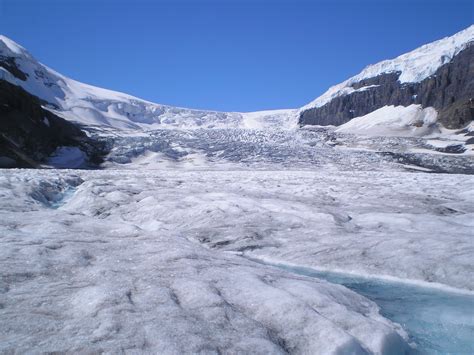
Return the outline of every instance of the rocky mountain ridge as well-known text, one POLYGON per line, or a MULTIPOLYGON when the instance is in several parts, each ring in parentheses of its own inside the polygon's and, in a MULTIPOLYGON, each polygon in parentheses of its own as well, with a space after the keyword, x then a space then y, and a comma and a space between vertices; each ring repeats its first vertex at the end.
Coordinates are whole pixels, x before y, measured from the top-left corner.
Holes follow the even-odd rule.
POLYGON ((301 109, 299 115, 299 126, 310 125, 332 125, 339 126, 357 117, 363 116, 385 106, 401 106, 420 105, 424 108, 433 107, 438 113, 438 121, 445 127, 451 129, 463 128, 474 119, 474 25, 450 37, 426 45, 392 60, 384 61, 368 67, 358 75, 342 83, 331 88, 323 95, 301 109))

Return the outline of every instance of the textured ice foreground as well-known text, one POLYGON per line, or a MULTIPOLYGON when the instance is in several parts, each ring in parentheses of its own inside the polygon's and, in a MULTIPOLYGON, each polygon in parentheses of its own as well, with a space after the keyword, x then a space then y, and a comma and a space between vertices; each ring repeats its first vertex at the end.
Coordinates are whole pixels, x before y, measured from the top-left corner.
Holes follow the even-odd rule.
POLYGON ((381 314, 403 326, 409 334, 409 341, 414 343, 413 354, 470 354, 474 352, 474 294, 423 286, 417 285, 412 283, 383 279, 375 277, 362 277, 349 274, 317 271, 313 269, 290 266, 282 264, 273 266, 299 274, 324 279, 334 283, 341 284, 374 301, 379 305, 381 314))
POLYGON ((307 353, 404 353, 407 335, 401 328, 382 317, 374 303, 344 287, 260 265, 235 254, 243 253, 303 264, 437 282, 457 287, 472 288, 472 204, 474 180, 471 176, 404 173, 359 172, 330 174, 326 172, 242 171, 60 171, 13 170, 0 172, 0 255, 1 259, 0 310, 0 352, 10 350, 61 351, 102 350, 110 352, 146 351, 164 353, 198 352, 307 353))

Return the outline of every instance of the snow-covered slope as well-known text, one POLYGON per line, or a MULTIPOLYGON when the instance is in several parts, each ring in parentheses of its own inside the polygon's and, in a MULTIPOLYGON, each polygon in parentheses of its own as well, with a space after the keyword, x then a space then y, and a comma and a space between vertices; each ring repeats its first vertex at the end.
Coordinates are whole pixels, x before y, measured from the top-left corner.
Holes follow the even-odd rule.
POLYGON ((20 86, 30 93, 48 102, 52 111, 68 120, 83 124, 121 129, 193 128, 239 128, 262 129, 273 127, 281 129, 296 128, 299 114, 310 109, 324 106, 336 98, 354 93, 376 89, 377 85, 367 85, 360 87, 353 84, 388 73, 401 73, 397 80, 401 83, 410 83, 419 82, 434 74, 438 68, 450 61, 474 40, 474 24, 468 28, 454 35, 423 46, 391 60, 387 60, 367 67, 359 74, 341 83, 330 88, 327 92, 299 110, 278 110, 244 113, 197 110, 157 104, 126 94, 96 87, 73 80, 57 72, 38 62, 27 50, 5 36, 0 36, 0 78, 20 86), (1 64, 7 58, 24 77, 19 76, 1 64))
POLYGON ((181 108, 153 103, 122 93, 96 87, 73 80, 51 69, 37 61, 26 49, 4 36, 0 36, 0 59, 6 59, 11 60, 18 70, 26 75, 26 80, 13 74, 5 68, 0 67, 0 78, 20 86, 30 93, 48 102, 52 111, 68 120, 87 125, 107 126, 119 129, 149 129, 177 127, 181 128, 214 127, 262 128, 276 124, 280 128, 291 128, 296 127, 296 110, 280 110, 246 113, 210 111, 181 108))
POLYGON ((436 128, 435 124, 436 122, 437 112, 432 108, 427 108, 423 109, 420 105, 411 105, 406 107, 400 106, 385 106, 368 114, 354 119, 338 127, 335 132, 358 134, 372 136, 420 136, 432 133, 436 128))
POLYGON ((474 24, 469 27, 453 35, 422 46, 410 52, 399 56, 393 59, 383 61, 376 64, 367 66, 361 73, 339 84, 332 87, 316 99, 300 109, 302 111, 312 108, 320 107, 337 97, 347 95, 358 90, 366 90, 370 88, 369 86, 357 89, 353 88, 352 85, 359 82, 364 79, 373 78, 381 74, 390 73, 401 72, 398 79, 400 83, 408 83, 419 82, 435 73, 438 68, 444 64, 448 63, 460 52, 467 47, 470 43, 474 41, 474 24))

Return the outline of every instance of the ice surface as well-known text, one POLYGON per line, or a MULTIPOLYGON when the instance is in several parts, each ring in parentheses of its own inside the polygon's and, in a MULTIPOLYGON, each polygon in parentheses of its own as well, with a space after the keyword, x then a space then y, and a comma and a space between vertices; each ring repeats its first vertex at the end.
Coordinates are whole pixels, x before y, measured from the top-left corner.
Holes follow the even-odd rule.
MULTIPOLYGON (((311 172, 264 172, 252 174, 236 171, 220 189, 218 175, 207 178, 213 181, 213 186, 188 190, 184 187, 174 192, 174 198, 180 199, 187 208, 185 225, 192 233, 193 238, 209 248, 237 252, 310 266, 368 274, 389 275, 401 278, 440 283, 460 288, 473 289, 472 241, 474 177, 463 175, 433 175, 420 173, 348 172, 339 171, 331 173, 327 171, 311 172)), ((175 211, 167 197, 164 205, 152 211, 162 220, 176 220, 184 207, 175 211)), ((197 176, 192 185, 200 183, 197 176)))
MULTIPOLYGON (((290 161, 287 171, 278 163, 292 148, 284 134, 267 136, 252 130, 225 131, 213 130, 165 130, 149 141, 149 148, 167 141, 163 149, 149 150, 151 159, 160 154, 168 160, 167 168, 142 169, 137 161, 125 164, 125 168, 93 171, 43 170, 0 170, 0 319, 0 352, 101 351, 109 352, 202 353, 236 352, 249 353, 401 353, 408 351, 407 334, 401 327, 383 317, 374 303, 340 286, 263 266, 241 256, 264 258, 281 262, 369 275, 387 276, 472 290, 473 219, 474 175, 408 173, 394 163, 372 160, 362 153, 342 152, 336 165, 321 164, 313 171, 311 160, 303 161, 304 170, 294 170, 302 161, 290 161), (211 161, 206 156, 224 135, 228 140, 219 160, 211 161), (198 153, 203 166, 189 165, 198 153), (182 156, 186 150, 198 148, 202 151, 182 156), (361 169, 344 169, 351 162, 361 169), (248 154, 260 146, 259 154, 248 154), (261 169, 252 168, 253 159, 261 169), (379 169, 362 169, 380 165, 379 169)), ((335 148, 310 146, 329 160, 339 151, 335 148)), ((299 132, 313 143, 328 132, 303 131, 299 132)), ((304 151, 294 150, 295 157, 307 159, 304 151)), ((137 136, 138 147, 147 143, 143 136, 137 136)))
POLYGON ((402 325, 410 333, 410 340, 415 346, 414 354, 469 354, 474 352, 474 293, 469 294, 454 292, 450 290, 439 289, 390 280, 370 277, 363 277, 347 274, 331 272, 322 272, 313 269, 281 265, 274 266, 299 274, 324 279, 334 283, 341 284, 374 301, 380 306, 382 315, 402 325))
MULTIPOLYGON (((298 130, 272 129, 257 130, 249 129, 169 129, 150 131, 132 135, 113 134, 108 132, 112 150, 104 167, 135 169, 172 169, 193 168, 216 170, 231 169, 246 170, 250 169, 263 170, 279 170, 283 169, 304 170, 324 169, 329 170, 385 170, 428 169, 428 171, 458 173, 474 173, 474 165, 472 160, 473 146, 464 144, 469 136, 452 132, 439 135, 435 132, 426 137, 364 136, 334 132, 334 128, 322 127, 298 130), (465 153, 453 154, 437 151, 430 141, 443 138, 450 145, 458 145, 465 149, 465 153)), ((102 130, 99 135, 105 135, 102 130)))
POLYGON ((406 350, 406 334, 401 328, 379 315, 377 305, 342 287, 272 269, 241 258, 238 254, 271 258, 284 262, 378 275, 387 275, 472 289, 472 244, 474 180, 472 176, 390 172, 273 171, 196 171, 175 169, 153 171, 141 170, 66 171, 2 170, 0 177, 0 249, 2 282, 0 286, 0 351, 35 349, 39 351, 144 351, 166 353, 185 352, 336 353, 355 352, 400 353, 406 350))
MULTIPOLYGON (((0 291, 0 352, 104 351, 110 353, 127 352, 180 353, 337 353, 401 353, 408 349, 405 332, 400 327, 381 316, 375 304, 343 287, 266 267, 234 255, 206 248, 196 237, 195 227, 201 226, 201 236, 212 238, 221 231, 225 235, 239 213, 238 201, 225 200, 227 194, 239 195, 237 190, 246 186, 249 192, 259 187, 251 182, 274 174, 248 175, 188 173, 146 173, 123 171, 89 171, 75 172, 13 170, 0 172, 0 256, 2 260, 0 291), (207 223, 215 224, 216 209, 230 215, 220 220, 220 228, 205 231, 207 223), (213 201, 203 209, 199 199, 209 193, 213 201), (56 205, 67 194, 67 202, 56 205), (242 180, 237 186, 228 180, 242 180), (75 193, 66 192, 72 187, 75 193)), ((241 234, 234 223, 234 233, 241 234)))

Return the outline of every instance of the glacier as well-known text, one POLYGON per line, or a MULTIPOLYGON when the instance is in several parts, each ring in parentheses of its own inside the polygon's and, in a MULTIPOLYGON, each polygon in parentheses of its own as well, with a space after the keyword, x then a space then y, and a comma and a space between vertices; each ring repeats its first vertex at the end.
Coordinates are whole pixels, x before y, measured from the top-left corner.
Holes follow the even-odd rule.
POLYGON ((376 303, 342 286, 256 263, 248 258, 270 259, 277 262, 365 275, 379 275, 436 287, 466 291, 469 302, 474 301, 472 278, 473 177, 464 175, 432 175, 423 173, 368 171, 364 172, 276 170, 221 170, 215 169, 110 169, 101 171, 71 170, 3 170, 0 179, 0 256, 2 260, 2 277, 0 287, 0 351, 82 351, 186 353, 252 352, 261 353, 381 353, 411 353, 417 346, 402 326, 388 319, 376 303))
MULTIPOLYGON (((85 153, 76 147, 60 146, 40 170, 16 169, 0 171, 0 352, 132 353, 391 354, 473 351, 474 285, 473 274, 474 169, 472 144, 467 144, 474 131, 472 123, 461 132, 445 129, 436 124, 436 112, 430 108, 387 106, 338 127, 298 127, 298 109, 251 112, 220 112, 180 108, 148 102, 133 96, 80 83, 41 64, 21 46, 0 35, 0 54, 13 60, 25 77, 21 79, 0 66, 0 78, 16 85, 44 100, 44 108, 79 125, 90 137, 106 143, 110 150, 99 170, 82 170, 85 153), (433 328, 425 337, 423 328, 433 328), (435 317, 443 309, 445 317, 435 317)), ((392 60, 368 67, 361 75, 366 78, 382 72, 401 71, 400 81, 421 80, 455 55, 472 39, 474 27, 392 60)), ((331 89, 311 105, 319 105, 329 98, 345 94, 356 77, 331 89)))
MULTIPOLYGON (((232 254, 212 251, 196 242, 195 233, 189 226, 189 216, 203 213, 213 220, 215 214, 204 211, 191 200, 200 198, 202 188, 199 182, 216 180, 227 186, 230 173, 216 175, 190 172, 186 174, 151 174, 126 171, 42 171, 23 170, 3 172, 0 179, 1 212, 0 225, 2 238, 0 252, 2 260, 0 352, 35 350, 39 352, 64 351, 74 352, 91 351, 119 352, 200 353, 236 352, 277 353, 297 352, 308 353, 384 353, 405 351, 408 347, 404 330, 380 315, 376 304, 343 287, 267 268, 232 254), (190 190, 184 199, 175 192, 190 190)), ((236 212, 217 196, 227 193, 214 191, 215 201, 207 207, 236 212)), ((230 221, 225 218, 220 220, 224 231, 230 221)), ((202 228, 209 221, 201 217, 202 228)))

